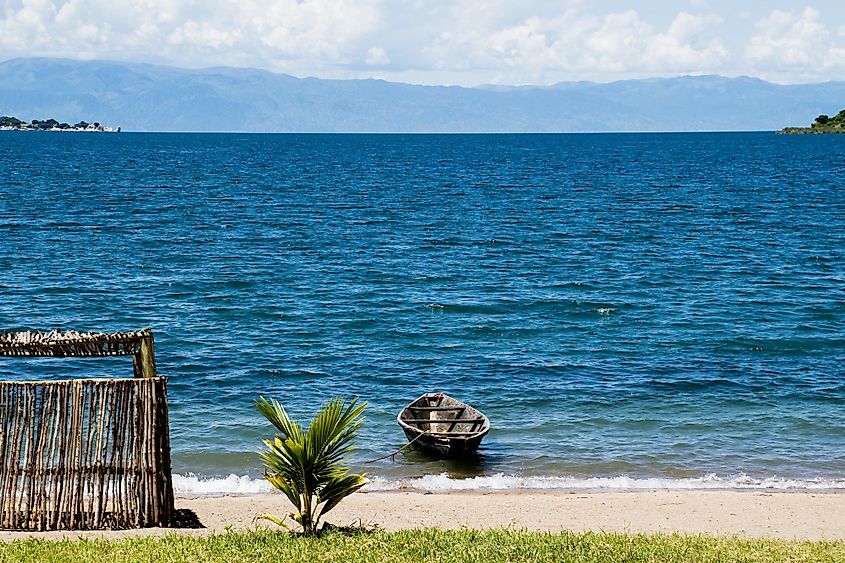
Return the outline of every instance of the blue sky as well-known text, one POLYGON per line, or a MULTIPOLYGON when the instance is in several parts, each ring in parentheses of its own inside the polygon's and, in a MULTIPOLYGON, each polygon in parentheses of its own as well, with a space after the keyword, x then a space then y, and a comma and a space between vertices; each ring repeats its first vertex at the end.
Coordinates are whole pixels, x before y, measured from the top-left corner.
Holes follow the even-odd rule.
POLYGON ((332 78, 376 78, 424 84, 546 84, 574 80, 612 81, 620 79, 695 74, 750 75, 781 83, 819 82, 845 79, 845 0, 812 0, 808 2, 703 0, 669 1, 495 0, 93 0, 0 0, 0 60, 24 56, 41 56, 145 62, 189 67, 228 66, 254 67, 301 76, 332 78))

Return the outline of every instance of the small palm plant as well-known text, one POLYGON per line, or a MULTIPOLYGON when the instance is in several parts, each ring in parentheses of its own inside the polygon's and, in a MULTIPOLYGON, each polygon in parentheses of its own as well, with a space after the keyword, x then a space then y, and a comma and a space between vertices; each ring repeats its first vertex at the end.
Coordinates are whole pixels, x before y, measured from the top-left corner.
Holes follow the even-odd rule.
MULTIPOLYGON (((262 440, 268 449, 260 454, 265 466, 265 478, 276 488, 285 494, 297 511, 289 514, 302 528, 304 535, 311 535, 317 532, 320 519, 337 505, 342 499, 363 487, 367 481, 364 474, 350 474, 345 464, 346 459, 353 448, 352 442, 364 419, 360 417, 367 403, 358 404, 357 398, 347 404, 344 398, 338 397, 325 404, 312 420, 307 430, 291 419, 277 400, 269 402, 262 396, 256 403, 258 409, 275 427, 279 433, 271 440, 262 440)), ((265 513, 264 518, 284 526, 284 518, 265 513)))

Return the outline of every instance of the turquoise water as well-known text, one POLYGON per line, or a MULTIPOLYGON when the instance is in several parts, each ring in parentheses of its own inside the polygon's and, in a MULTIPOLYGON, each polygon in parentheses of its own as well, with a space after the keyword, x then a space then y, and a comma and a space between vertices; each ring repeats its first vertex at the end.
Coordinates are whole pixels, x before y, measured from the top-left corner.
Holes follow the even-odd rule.
MULTIPOLYGON (((308 416, 323 399, 336 394, 357 395, 370 403, 355 462, 374 476, 374 488, 728 486, 843 487, 845 477, 845 137, 750 134, 446 135, 37 134, 0 133, 0 329, 122 330, 153 326, 159 370, 169 376, 173 462, 183 490, 251 489, 260 486, 259 440, 270 432, 252 405, 259 394, 280 399, 297 416, 308 416), (413 453, 367 464, 406 442, 394 418, 402 406, 425 391, 445 391, 485 411, 493 424, 477 462, 433 462, 413 453)), ((128 361, 2 360, 0 377, 18 379, 130 374, 128 361)))

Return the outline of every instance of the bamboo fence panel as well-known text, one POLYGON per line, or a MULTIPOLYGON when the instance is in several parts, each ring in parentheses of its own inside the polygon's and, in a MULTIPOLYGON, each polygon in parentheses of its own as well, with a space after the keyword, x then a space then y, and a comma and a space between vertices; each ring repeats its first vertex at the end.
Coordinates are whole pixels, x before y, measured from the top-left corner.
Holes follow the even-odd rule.
POLYGON ((0 528, 25 530, 86 529, 114 529, 170 525, 173 510, 166 380, 163 376, 130 379, 90 379, 54 382, 0 382, 0 528))
POLYGON ((139 331, 107 333, 84 333, 76 331, 58 332, 40 332, 28 331, 0 334, 0 356, 39 356, 62 357, 95 357, 135 355, 139 353, 142 341, 146 338, 151 338, 152 333, 148 328, 139 331))
POLYGON ((173 508, 165 377, 148 378, 84 380, 36 383, 0 382, 0 425, 0 528, 29 530, 127 528, 170 524, 173 508))
POLYGON ((156 376, 153 333, 147 328, 139 331, 108 333, 56 332, 16 332, 0 334, 0 357, 82 357, 133 356, 134 379, 88 379, 52 382, 0 382, 0 528, 30 530, 121 528, 170 525, 174 511, 170 459, 169 426, 165 378, 156 376))

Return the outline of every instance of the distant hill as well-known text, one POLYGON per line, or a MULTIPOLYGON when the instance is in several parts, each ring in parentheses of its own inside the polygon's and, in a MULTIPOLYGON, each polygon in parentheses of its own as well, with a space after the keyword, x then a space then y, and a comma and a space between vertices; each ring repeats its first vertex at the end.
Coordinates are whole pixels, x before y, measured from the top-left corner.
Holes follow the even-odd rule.
POLYGON ((143 64, 28 58, 0 62, 0 114, 32 119, 47 115, 70 123, 95 118, 102 123, 125 130, 152 131, 351 132, 528 132, 777 130, 787 125, 806 123, 825 110, 845 104, 845 82, 783 86, 748 77, 734 78, 707 76, 618 81, 611 83, 572 82, 543 87, 511 87, 487 86, 472 88, 407 85, 376 80, 344 80, 302 79, 255 69, 217 68, 193 70, 143 64))

